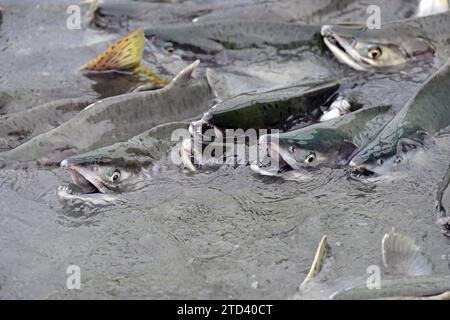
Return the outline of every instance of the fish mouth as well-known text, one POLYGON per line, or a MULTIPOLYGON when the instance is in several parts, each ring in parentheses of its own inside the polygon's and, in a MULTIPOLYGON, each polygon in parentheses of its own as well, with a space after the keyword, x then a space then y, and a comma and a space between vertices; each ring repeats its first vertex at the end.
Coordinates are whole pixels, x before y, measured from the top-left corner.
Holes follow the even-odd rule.
POLYGON ((104 206, 117 203, 122 200, 114 195, 99 193, 78 193, 72 189, 72 187, 66 185, 62 185, 58 187, 56 194, 59 200, 64 206, 73 207, 79 207, 80 205, 97 206, 104 206))
POLYGON ((363 165, 356 166, 352 166, 352 164, 350 164, 351 168, 351 173, 353 176, 357 176, 372 177, 377 175, 375 171, 367 166, 363 165))
POLYGON ((355 41, 353 38, 341 36, 334 31, 331 25, 324 25, 321 30, 321 34, 323 38, 325 44, 340 62, 346 64, 355 69, 361 71, 366 71, 371 64, 365 59, 360 56, 353 47, 355 41))
POLYGON ((206 113, 203 118, 197 121, 192 122, 189 127, 189 132, 192 137, 200 137, 207 142, 211 142, 211 138, 214 137, 214 139, 224 139, 225 130, 222 128, 212 124, 208 120, 208 113, 206 113))
POLYGON ((74 164, 65 159, 60 164, 61 167, 66 169, 70 172, 72 180, 74 184, 81 188, 81 189, 85 194, 94 193, 106 193, 110 190, 105 187, 102 183, 97 180, 95 175, 92 171, 80 166, 74 164))
POLYGON ((259 145, 266 145, 267 147, 266 151, 270 156, 270 161, 267 163, 255 163, 251 164, 250 168, 252 171, 261 175, 271 176, 275 176, 283 173, 288 171, 300 169, 298 165, 294 158, 282 147, 277 142, 273 141, 268 141, 268 135, 264 135, 259 138, 259 145))

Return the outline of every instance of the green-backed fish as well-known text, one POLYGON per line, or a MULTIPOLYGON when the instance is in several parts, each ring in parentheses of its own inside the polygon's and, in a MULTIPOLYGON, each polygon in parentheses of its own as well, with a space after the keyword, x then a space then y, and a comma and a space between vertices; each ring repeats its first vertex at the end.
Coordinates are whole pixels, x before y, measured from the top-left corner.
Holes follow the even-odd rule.
POLYGON ((277 134, 264 135, 260 137, 260 145, 267 146, 271 159, 270 167, 261 166, 257 164, 252 164, 251 169, 256 172, 265 175, 275 175, 282 171, 309 167, 326 166, 330 166, 334 167, 339 166, 346 165, 351 157, 358 148, 367 144, 370 140, 394 115, 389 106, 380 106, 376 107, 364 108, 337 118, 323 122, 318 123, 295 130, 277 134))
POLYGON ((447 12, 430 16, 383 23, 379 29, 370 29, 365 25, 324 25, 321 31, 325 43, 337 59, 357 70, 397 70, 405 66, 408 61, 431 59, 437 58, 437 65, 443 64, 450 55, 450 48, 448 44, 450 40, 450 13, 447 12))
POLYGON ((415 147, 422 145, 426 135, 431 135, 450 125, 450 101, 448 93, 450 86, 450 59, 446 64, 433 74, 392 119, 383 128, 369 143, 358 151, 351 160, 350 165, 354 167, 363 167, 368 170, 376 170, 377 163, 384 163, 386 159, 394 157, 396 162, 400 161, 403 152, 415 147))
POLYGON ((308 117, 317 118, 321 115, 320 108, 336 93, 340 86, 340 81, 319 81, 317 82, 309 82, 297 84, 285 87, 255 91, 243 93, 222 101, 218 103, 205 113, 202 120, 212 126, 224 129, 266 129, 273 128, 286 130, 293 126, 300 120, 308 117), (316 112, 315 117, 310 114, 316 112))
POLYGON ((376 284, 368 281, 367 274, 360 277, 346 277, 334 279, 323 277, 326 267, 326 256, 330 250, 324 250, 327 246, 323 238, 319 246, 308 276, 299 288, 299 292, 294 298, 299 299, 335 299, 339 300, 406 299, 433 300, 450 300, 450 275, 439 275, 433 274, 433 265, 427 256, 423 254, 420 248, 412 239, 393 230, 383 236, 381 249, 384 274, 380 274, 380 282, 376 284))
POLYGON ((70 171, 74 184, 80 189, 81 193, 76 193, 69 188, 60 188, 58 193, 60 200, 76 197, 87 201, 91 198, 98 202, 98 199, 113 199, 111 194, 128 192, 135 190, 152 181, 153 175, 158 173, 158 162, 179 141, 172 141, 172 134, 179 129, 187 134, 188 122, 175 122, 157 126, 138 135, 125 142, 120 142, 64 159, 61 163, 61 167, 70 171), (104 198, 101 194, 110 194, 104 198))

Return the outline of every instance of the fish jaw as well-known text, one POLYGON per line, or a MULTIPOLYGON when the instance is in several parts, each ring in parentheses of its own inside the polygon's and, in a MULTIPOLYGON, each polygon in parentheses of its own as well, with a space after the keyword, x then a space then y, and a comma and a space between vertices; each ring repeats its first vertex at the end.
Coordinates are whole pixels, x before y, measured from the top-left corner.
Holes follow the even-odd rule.
POLYGON ((80 203, 93 205, 94 206, 105 206, 111 204, 115 204, 121 200, 117 197, 110 194, 96 193, 80 194, 76 193, 68 186, 63 185, 59 186, 56 192, 58 200, 66 205, 75 205, 80 203))
POLYGON ((252 171, 261 175, 271 176, 275 176, 285 171, 295 170, 300 169, 296 161, 289 154, 285 149, 281 147, 277 141, 277 134, 271 135, 263 135, 260 137, 258 142, 260 146, 264 146, 267 152, 270 156, 270 166, 263 166, 259 164, 255 163, 251 164, 250 168, 252 171))
POLYGON ((425 39, 407 34, 403 34, 400 32, 394 32, 387 39, 383 32, 384 30, 379 31, 367 29, 363 27, 355 28, 350 26, 340 25, 333 26, 329 25, 324 25, 321 30, 324 42, 340 62, 344 63, 356 70, 362 71, 375 70, 392 71, 404 66, 407 60, 430 52, 434 52, 433 46, 425 39))
POLYGON ((69 159, 64 159, 60 164, 61 167, 67 169, 71 172, 72 179, 74 183, 87 193, 97 193, 95 192, 104 193, 109 193, 112 191, 104 186, 104 185, 95 173, 95 170, 93 170, 88 167, 81 166, 71 163, 69 159))
POLYGON ((362 61, 357 53, 353 49, 348 41, 335 33, 330 25, 324 25, 321 30, 321 32, 325 44, 340 62, 348 65, 354 69, 360 71, 367 71, 368 68, 362 65, 362 61))

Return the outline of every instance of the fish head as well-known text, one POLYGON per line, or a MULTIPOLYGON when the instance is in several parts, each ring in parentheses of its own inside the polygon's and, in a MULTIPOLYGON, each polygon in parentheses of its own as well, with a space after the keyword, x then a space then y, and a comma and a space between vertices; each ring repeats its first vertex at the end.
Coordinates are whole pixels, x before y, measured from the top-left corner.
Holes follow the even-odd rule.
POLYGON ((283 150, 282 154, 286 157, 289 157, 294 160, 298 166, 335 166, 345 164, 347 160, 353 154, 357 147, 350 140, 346 135, 342 134, 337 130, 323 126, 314 126, 310 128, 306 127, 295 132, 287 132, 279 135, 278 139, 279 149, 283 150))
POLYGON ((434 54, 435 50, 430 41, 414 33, 407 30, 406 26, 392 30, 387 26, 380 29, 369 29, 364 25, 324 25, 321 30, 322 35, 326 46, 330 49, 337 59, 355 69, 364 71, 371 70, 390 69, 403 66, 410 59, 429 54, 434 54))
POLYGON ((190 61, 195 61, 196 59, 201 57, 201 60, 207 60, 204 52, 200 49, 193 46, 188 45, 177 42, 169 38, 162 37, 155 35, 151 35, 149 38, 150 42, 146 45, 150 49, 149 51, 160 61, 179 61, 183 60, 190 61))
POLYGON ((73 182, 85 193, 115 193, 128 191, 135 188, 139 174, 143 171, 144 167, 150 164, 152 159, 140 154, 128 146, 124 146, 117 144, 91 151, 78 155, 73 156, 63 160, 60 165, 70 171, 73 182))
POLYGON ((389 177, 393 177, 393 174, 400 171, 406 166, 422 166, 429 161, 424 150, 419 148, 402 150, 395 149, 395 152, 391 151, 390 152, 384 151, 380 145, 378 145, 368 149, 364 148, 356 153, 354 157, 350 160, 349 164, 352 169, 352 173, 361 176, 368 176, 380 179, 384 176, 389 177))
POLYGON ((323 126, 318 127, 313 125, 289 132, 277 134, 265 135, 261 136, 259 142, 260 145, 266 144, 271 158, 276 160, 279 167, 284 170, 296 170, 302 168, 329 166, 333 167, 345 164, 357 148, 345 135, 334 129, 323 126))
POLYGON ((151 39, 151 44, 153 48, 154 49, 165 56, 169 56, 180 57, 186 54, 184 50, 183 50, 175 43, 171 41, 160 38, 154 35, 151 39))
POLYGON ((352 170, 352 173, 357 175, 364 176, 369 176, 378 175, 379 172, 384 171, 383 169, 389 167, 392 162, 393 162, 393 158, 388 160, 388 156, 386 155, 386 151, 381 144, 378 144, 376 140, 374 140, 364 147, 356 152, 354 156, 350 159, 349 164, 352 170))

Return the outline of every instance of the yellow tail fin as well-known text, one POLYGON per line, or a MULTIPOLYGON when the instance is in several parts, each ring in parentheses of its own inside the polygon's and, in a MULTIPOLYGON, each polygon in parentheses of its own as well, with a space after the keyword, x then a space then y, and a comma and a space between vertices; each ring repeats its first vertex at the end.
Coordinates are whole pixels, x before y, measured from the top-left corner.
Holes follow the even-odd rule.
POLYGON ((83 67, 85 70, 94 71, 106 71, 110 70, 125 71, 132 72, 144 76, 146 80, 149 79, 154 83, 155 87, 160 88, 167 84, 168 82, 160 78, 152 71, 143 65, 141 63, 141 58, 144 48, 144 32, 143 28, 139 28, 118 40, 98 56, 86 63, 83 67))
POLYGON ((143 29, 139 28, 120 39, 113 44, 98 56, 86 63, 83 67, 85 70, 98 71, 115 70, 122 71, 131 71, 140 65, 142 53, 144 48, 144 42, 143 29))

